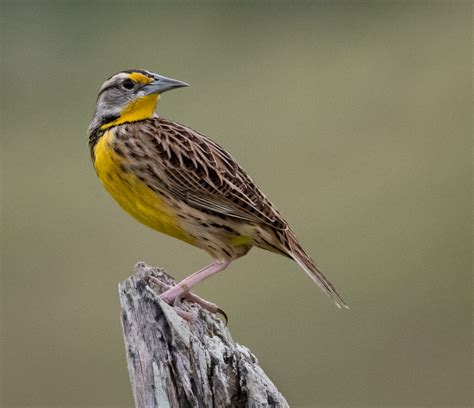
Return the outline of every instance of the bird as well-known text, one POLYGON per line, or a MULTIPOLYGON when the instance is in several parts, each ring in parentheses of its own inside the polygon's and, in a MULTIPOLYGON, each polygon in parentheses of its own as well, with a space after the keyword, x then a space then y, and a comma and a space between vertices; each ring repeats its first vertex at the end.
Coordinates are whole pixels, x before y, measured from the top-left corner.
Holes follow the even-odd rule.
POLYGON ((142 224, 206 251, 212 258, 212 263, 188 276, 174 286, 168 288, 160 295, 161 299, 170 304, 184 296, 199 282, 227 268, 232 262, 248 253, 253 246, 282 255, 295 261, 339 308, 349 308, 335 288, 300 244, 293 230, 281 214, 233 157, 218 144, 203 134, 179 123, 158 116, 156 108, 161 95, 167 91, 189 86, 184 82, 142 69, 129 69, 114 74, 103 83, 98 93, 94 114, 88 129, 88 139, 91 158, 96 173, 105 188, 123 209, 142 224))

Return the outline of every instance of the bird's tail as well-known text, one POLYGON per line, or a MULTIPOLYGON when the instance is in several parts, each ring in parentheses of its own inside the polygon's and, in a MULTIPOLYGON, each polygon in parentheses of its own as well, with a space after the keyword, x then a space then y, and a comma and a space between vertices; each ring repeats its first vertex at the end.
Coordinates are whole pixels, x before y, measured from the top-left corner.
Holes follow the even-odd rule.
POLYGON ((288 245, 290 249, 289 256, 295 260, 298 264, 320 288, 330 297, 339 308, 344 307, 342 308, 350 309, 338 293, 335 288, 319 269, 315 263, 300 245, 292 231, 287 231, 286 236, 288 240, 288 245))

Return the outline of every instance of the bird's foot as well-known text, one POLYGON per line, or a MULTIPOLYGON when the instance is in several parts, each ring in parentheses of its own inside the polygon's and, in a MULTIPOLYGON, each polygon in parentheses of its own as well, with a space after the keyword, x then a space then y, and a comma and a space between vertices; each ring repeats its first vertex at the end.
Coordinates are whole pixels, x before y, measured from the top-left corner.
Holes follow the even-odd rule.
POLYGON ((226 313, 220 308, 215 304, 204 299, 189 291, 184 292, 181 296, 178 296, 173 298, 169 298, 166 294, 168 290, 174 287, 162 282, 154 276, 150 276, 149 278, 152 283, 156 286, 161 288, 164 292, 160 295, 159 295, 162 300, 169 304, 173 306, 178 314, 179 315, 186 320, 192 322, 196 322, 196 317, 193 313, 185 311, 179 307, 183 298, 193 303, 197 304, 206 310, 213 314, 219 314, 223 316, 225 320, 225 326, 229 322, 226 313))

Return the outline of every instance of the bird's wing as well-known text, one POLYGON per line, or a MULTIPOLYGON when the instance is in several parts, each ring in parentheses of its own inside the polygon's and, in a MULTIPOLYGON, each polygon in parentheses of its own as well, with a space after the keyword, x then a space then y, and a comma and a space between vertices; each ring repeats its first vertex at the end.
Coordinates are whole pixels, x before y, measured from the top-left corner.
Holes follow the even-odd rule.
POLYGON ((224 149, 203 135, 185 126, 160 118, 127 124, 125 128, 117 133, 120 140, 120 133, 134 135, 133 140, 128 139, 129 154, 137 159, 137 166, 146 166, 145 170, 153 177, 147 177, 147 182, 155 183, 152 187, 171 195, 202 211, 258 223, 266 224, 277 229, 287 229, 287 224, 277 210, 264 195, 240 166, 224 149))

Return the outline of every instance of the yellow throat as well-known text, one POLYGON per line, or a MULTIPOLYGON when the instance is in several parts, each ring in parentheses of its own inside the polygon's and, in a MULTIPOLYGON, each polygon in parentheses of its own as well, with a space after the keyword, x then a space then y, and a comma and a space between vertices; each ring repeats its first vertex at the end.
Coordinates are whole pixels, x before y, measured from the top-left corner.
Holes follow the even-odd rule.
POLYGON ((159 94, 151 94, 146 96, 133 100, 121 113, 120 117, 111 122, 109 122, 101 126, 101 129, 107 129, 113 126, 119 125, 126 122, 133 122, 146 119, 153 117, 155 108, 157 104, 159 98, 159 94))

